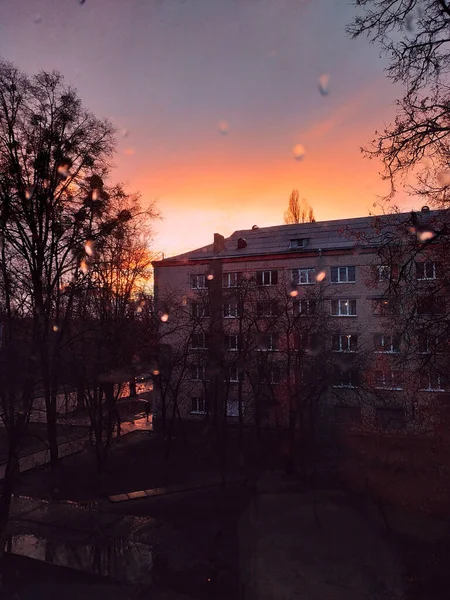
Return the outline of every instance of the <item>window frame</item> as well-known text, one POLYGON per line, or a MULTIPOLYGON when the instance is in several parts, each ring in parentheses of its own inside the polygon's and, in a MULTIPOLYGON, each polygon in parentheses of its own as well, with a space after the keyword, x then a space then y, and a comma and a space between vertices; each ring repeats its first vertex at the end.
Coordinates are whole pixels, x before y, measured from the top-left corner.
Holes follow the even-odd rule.
POLYGON ((191 374, 190 381, 200 381, 204 382, 207 381, 206 378, 206 368, 204 364, 191 364, 190 366, 191 374), (194 374, 194 369, 195 371, 195 377, 194 374))
POLYGON ((298 300, 293 300, 293 313, 294 317, 302 317, 316 314, 317 302, 314 298, 313 300, 307 299, 302 299, 298 300), (302 306, 304 303, 306 306, 306 310, 302 310, 302 306))
POLYGON ((433 281, 441 278, 442 272, 442 264, 438 261, 426 261, 416 261, 416 281, 433 281), (423 276, 419 276, 418 268, 419 270, 419 264, 421 269, 423 269, 423 276), (432 271, 431 275, 427 274, 427 268, 431 265, 432 269, 430 270, 432 271))
POLYGON ((291 269, 291 280, 293 285, 298 286, 308 285, 312 285, 316 283, 315 267, 298 267, 300 268, 291 269), (302 273, 306 274, 305 281, 302 281, 302 273))
POLYGON ((198 274, 190 274, 190 289, 207 289, 206 278, 206 274, 200 274, 202 273, 198 274), (203 284, 204 285, 199 285, 199 277, 203 284), (194 286, 193 281, 196 281, 195 285, 194 286))
POLYGON ((240 318, 241 314, 240 306, 239 302, 235 301, 237 302, 224 302, 222 305, 222 314, 223 318, 227 319, 231 319, 240 318), (228 307, 228 312, 226 311, 226 307, 228 307), (235 310, 230 310, 233 308, 235 310))
POLYGON ((256 281, 258 286, 267 287, 278 285, 278 270, 271 269, 273 270, 260 270, 256 271, 256 281), (268 278, 268 282, 264 281, 268 278), (266 277, 267 275, 268 273, 268 277, 266 277))
POLYGON ((273 352, 278 351, 278 347, 279 334, 277 333, 273 333, 261 332, 257 335, 263 336, 267 339, 271 340, 270 341, 267 348, 260 348, 258 345, 257 351, 266 352, 273 352))
POLYGON ((374 389, 383 390, 402 391, 403 389, 402 379, 401 375, 401 371, 393 369, 373 369, 374 383, 374 389), (380 373, 382 377, 378 379, 382 383, 381 385, 377 384, 377 380, 377 378, 376 373, 380 373), (399 379, 396 383, 395 379, 394 374, 400 374, 399 379))
POLYGON ((237 288, 239 284, 242 275, 241 272, 231 271, 230 272, 226 272, 222 273, 222 287, 226 289, 237 288), (235 279, 234 283, 230 283, 231 279, 235 279))
POLYGON ((304 248, 308 245, 309 239, 310 238, 291 238, 289 242, 289 249, 300 249, 304 248))
POLYGON ((206 350, 208 349, 206 341, 206 336, 204 332, 199 332, 197 333, 193 333, 191 337, 190 344, 190 348, 193 350, 206 350), (203 342, 202 346, 198 345, 194 345, 194 338, 197 338, 195 337, 201 338, 203 342))
POLYGON ((374 335, 373 333, 374 352, 382 354, 399 354, 401 351, 400 347, 401 341, 399 336, 394 334, 385 334, 375 333, 374 335), (380 343, 378 346, 376 340, 378 338, 380 338, 380 343), (390 347, 390 349, 385 349, 386 347, 390 347), (390 340, 390 344, 386 342, 390 340))
POLYGON ((334 334, 332 337, 332 352, 349 353, 357 353, 358 349, 357 348, 357 344, 358 338, 357 334, 334 334), (337 338, 338 344, 336 349, 334 342, 337 338), (342 344, 344 339, 346 343, 342 344), (354 344, 354 349, 351 348, 354 344), (351 339, 354 338, 354 341, 351 339))
POLYGON ((226 351, 235 352, 239 351, 241 348, 239 334, 233 334, 227 334, 225 335, 226 347, 226 351), (231 347, 230 341, 233 339, 236 341, 235 347, 231 347))
POLYGON ((202 396, 191 396, 190 399, 190 414, 202 415, 206 415, 207 413, 207 407, 205 398, 202 396), (197 408, 193 408, 194 404, 194 400, 196 402, 197 406, 197 408))
POLYGON ((344 283, 356 283, 356 265, 350 265, 348 266, 330 266, 330 282, 335 284, 344 283), (353 279, 349 278, 349 269, 353 269, 353 279), (345 271, 345 279, 341 279, 341 271, 345 271))
POLYGON ((331 316, 342 317, 357 317, 357 313, 356 306, 357 308, 356 299, 344 298, 337 299, 331 299, 331 316), (346 305, 341 303, 348 303, 349 311, 353 305, 354 307, 354 313, 349 313, 343 314, 341 311, 341 307, 346 305), (337 303, 337 312, 333 312, 333 303, 337 303), (350 304, 354 302, 354 305, 350 304))
POLYGON ((349 369, 348 371, 344 371, 338 366, 334 364, 333 379, 332 387, 340 389, 355 389, 358 387, 359 379, 359 373, 357 369, 349 369), (342 381, 347 374, 349 377, 349 382, 345 383, 342 381), (356 382, 352 380, 356 377, 356 382), (337 380, 340 380, 340 383, 337 383, 337 380))

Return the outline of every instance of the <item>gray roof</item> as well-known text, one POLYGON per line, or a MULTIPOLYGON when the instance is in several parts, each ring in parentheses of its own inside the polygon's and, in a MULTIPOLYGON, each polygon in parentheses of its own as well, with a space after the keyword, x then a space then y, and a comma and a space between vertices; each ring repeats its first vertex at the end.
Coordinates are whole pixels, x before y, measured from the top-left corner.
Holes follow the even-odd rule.
MULTIPOLYGON (((341 249, 352 248, 357 245, 370 246, 379 244, 383 237, 392 233, 403 223, 411 225, 412 212, 373 216, 287 225, 281 225, 236 231, 229 237, 225 239, 225 248, 218 256, 225 258, 286 253, 302 252, 302 249, 290 250, 290 240, 300 238, 309 240, 303 251, 341 249), (242 237, 247 243, 246 248, 238 248, 238 241, 242 237)), ((213 257, 213 243, 201 248, 160 261, 164 263, 177 260, 199 260, 213 257)), ((426 226, 428 222, 431 227, 442 213, 437 211, 415 213, 418 225, 426 226)))

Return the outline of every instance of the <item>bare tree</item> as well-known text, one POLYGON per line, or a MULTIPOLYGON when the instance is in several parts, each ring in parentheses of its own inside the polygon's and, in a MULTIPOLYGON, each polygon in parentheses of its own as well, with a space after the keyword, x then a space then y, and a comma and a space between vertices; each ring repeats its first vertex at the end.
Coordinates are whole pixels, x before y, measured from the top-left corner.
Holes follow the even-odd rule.
POLYGON ((384 177, 391 180, 391 197, 410 173, 416 176, 415 184, 409 189, 426 197, 426 202, 441 206, 448 201, 450 188, 449 165, 449 140, 450 126, 448 101, 450 54, 448 43, 450 32, 450 4, 445 0, 358 0, 355 4, 361 12, 349 27, 350 34, 354 37, 365 35, 372 41, 380 45, 389 62, 387 70, 388 77, 394 81, 403 83, 405 90, 403 97, 397 101, 397 115, 395 121, 379 133, 366 151, 367 155, 380 158, 384 164, 384 177))
POLYGON ((315 219, 313 209, 305 198, 299 199, 299 192, 295 188, 291 193, 288 203, 288 208, 284 214, 284 222, 287 224, 293 224, 309 222, 315 222, 315 219))

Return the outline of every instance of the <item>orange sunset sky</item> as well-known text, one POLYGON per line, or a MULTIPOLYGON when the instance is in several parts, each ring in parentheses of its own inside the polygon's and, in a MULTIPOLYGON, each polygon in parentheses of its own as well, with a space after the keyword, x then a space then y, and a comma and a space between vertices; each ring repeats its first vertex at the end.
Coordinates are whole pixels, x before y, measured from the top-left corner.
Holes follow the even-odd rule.
MULTIPOLYGON (((215 231, 228 235, 237 229, 281 224, 290 192, 294 187, 313 205, 317 220, 367 215, 379 195, 387 193, 388 185, 379 178, 380 163, 363 158, 359 148, 394 117, 394 102, 402 89, 388 82, 383 71, 386 64, 376 47, 363 40, 351 41, 344 30, 357 10, 346 0, 90 0, 17 0, 0 4, 0 56, 31 73, 43 69, 59 69, 78 90, 86 106, 97 115, 111 119, 118 129, 118 144, 113 177, 126 183, 130 191, 140 191, 144 203, 156 201, 164 219, 155 224, 154 248, 170 255, 209 243, 215 231), (328 94, 320 94, 317 81, 322 74, 329 75, 328 94), (292 149, 297 144, 305 146, 305 156, 295 161, 292 149)), ((415 206, 414 199, 402 197, 398 201, 405 210, 415 206)))

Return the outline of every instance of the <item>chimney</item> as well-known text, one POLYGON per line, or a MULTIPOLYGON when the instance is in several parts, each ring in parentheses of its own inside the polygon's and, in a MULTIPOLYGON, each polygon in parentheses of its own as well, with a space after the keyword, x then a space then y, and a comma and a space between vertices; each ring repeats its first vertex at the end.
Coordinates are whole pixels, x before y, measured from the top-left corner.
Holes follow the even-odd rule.
POLYGON ((214 234, 213 251, 213 255, 216 256, 218 255, 224 250, 225 246, 225 238, 221 234, 215 233, 214 234))

